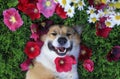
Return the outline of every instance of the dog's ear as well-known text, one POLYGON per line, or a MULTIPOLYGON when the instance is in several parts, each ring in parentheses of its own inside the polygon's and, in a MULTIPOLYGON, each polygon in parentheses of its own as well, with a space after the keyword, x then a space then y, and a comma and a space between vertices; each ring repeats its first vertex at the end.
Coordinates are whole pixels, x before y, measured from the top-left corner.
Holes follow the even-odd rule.
POLYGON ((82 26, 76 25, 77 26, 73 26, 73 28, 75 31, 76 32, 80 35, 81 35, 82 31, 82 26))
POLYGON ((47 35, 45 34, 43 34, 40 39, 41 41, 45 42, 47 35))

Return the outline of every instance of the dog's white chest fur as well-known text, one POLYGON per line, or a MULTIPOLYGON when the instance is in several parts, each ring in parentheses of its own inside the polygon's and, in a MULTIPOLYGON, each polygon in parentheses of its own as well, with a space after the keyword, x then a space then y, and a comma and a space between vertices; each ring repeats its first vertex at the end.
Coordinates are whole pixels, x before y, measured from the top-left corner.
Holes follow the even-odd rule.
MULTIPOLYGON (((57 79, 80 79, 78 77, 77 68, 77 64, 76 64, 72 66, 72 70, 68 72, 58 72, 56 71, 56 67, 54 61, 56 57, 58 57, 57 53, 56 55, 55 52, 48 49, 47 45, 44 45, 41 50, 41 54, 37 57, 36 56, 36 61, 41 63, 42 65, 43 63, 43 67, 44 66, 52 71, 56 78, 57 79)), ((79 46, 75 46, 77 47, 73 47, 72 52, 71 50, 68 54, 67 52, 68 55, 73 55, 76 59, 78 62, 77 58, 78 60, 79 50, 80 50, 79 46)))

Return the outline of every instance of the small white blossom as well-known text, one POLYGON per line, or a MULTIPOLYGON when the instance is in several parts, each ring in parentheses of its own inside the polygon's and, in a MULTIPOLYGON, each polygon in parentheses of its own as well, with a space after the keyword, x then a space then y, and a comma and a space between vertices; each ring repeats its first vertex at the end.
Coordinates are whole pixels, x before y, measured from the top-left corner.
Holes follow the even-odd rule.
POLYGON ((93 6, 89 6, 87 12, 86 10, 87 14, 91 14, 95 13, 96 10, 93 6))
POLYGON ((72 18, 74 16, 75 12, 75 7, 73 6, 69 6, 65 7, 65 12, 67 12, 68 17, 72 18))
POLYGON ((99 20, 98 15, 94 13, 92 14, 88 17, 89 19, 88 18, 89 23, 94 23, 99 20))
POLYGON ((78 10, 81 10, 79 11, 83 10, 83 6, 85 6, 85 4, 83 0, 80 0, 78 3, 78 10))
POLYGON ((115 24, 111 19, 107 19, 106 21, 105 19, 105 23, 106 27, 108 27, 112 28, 116 25, 115 24))

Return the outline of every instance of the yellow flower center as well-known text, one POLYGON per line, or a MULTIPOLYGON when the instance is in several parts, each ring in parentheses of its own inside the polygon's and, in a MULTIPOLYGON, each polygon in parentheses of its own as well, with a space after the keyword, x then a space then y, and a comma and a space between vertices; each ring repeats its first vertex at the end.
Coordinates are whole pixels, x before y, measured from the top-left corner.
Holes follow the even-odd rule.
POLYGON ((99 4, 100 2, 100 0, 94 0, 95 5, 96 4, 99 4))
POLYGON ((72 12, 70 8, 68 11, 70 14, 72 12))
POLYGON ((108 2, 105 0, 101 0, 101 4, 102 3, 106 4, 108 2))
POLYGON ((94 10, 90 10, 90 14, 94 13, 94 10))
POLYGON ((81 53, 83 55, 87 52, 84 50, 82 50, 81 53))
POLYGON ((119 8, 120 10, 120 2, 116 2, 114 5, 115 8, 119 8))
POLYGON ((15 17, 13 16, 11 16, 9 21, 13 23, 17 22, 16 21, 15 17))
POLYGON ((95 17, 90 19, 92 19, 92 22, 96 22, 97 19, 95 17))
POLYGON ((107 27, 111 26, 111 23, 109 22, 104 23, 107 25, 105 26, 109 26, 107 27))
POLYGON ((75 3, 72 5, 76 8, 79 6, 77 5, 79 4, 75 3))
POLYGON ((38 13, 38 10, 36 9, 34 9, 34 13, 38 13))
POLYGON ((79 3, 80 6, 83 6, 83 4, 81 0, 79 3))
POLYGON ((35 50, 34 47, 31 47, 30 50, 32 52, 35 50))
POLYGON ((112 7, 114 6, 114 3, 109 3, 109 6, 112 7))
POLYGON ((116 15, 115 18, 116 20, 120 20, 120 15, 116 15))
POLYGON ((51 6, 51 2, 48 0, 46 1, 46 5, 47 7, 51 6))
POLYGON ((46 23, 44 22, 41 23, 42 27, 45 27, 46 23))
POLYGON ((62 60, 60 60, 60 64, 63 65, 64 63, 64 61, 62 60))
POLYGON ((62 0, 62 4, 65 6, 67 2, 65 1, 67 0, 62 0))

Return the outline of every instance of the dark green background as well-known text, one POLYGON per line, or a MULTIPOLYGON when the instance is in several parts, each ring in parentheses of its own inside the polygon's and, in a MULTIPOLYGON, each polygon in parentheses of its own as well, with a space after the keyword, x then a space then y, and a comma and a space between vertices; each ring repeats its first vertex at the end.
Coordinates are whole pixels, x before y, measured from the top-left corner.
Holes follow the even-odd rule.
MULTIPOLYGON (((105 39, 97 36, 95 34, 95 26, 94 24, 90 24, 87 22, 87 18, 88 16, 85 11, 76 11, 76 13, 74 17, 73 18, 69 18, 65 20, 60 19, 57 15, 52 16, 49 20, 53 20, 55 23, 56 24, 63 24, 72 26, 75 25, 84 25, 82 36, 81 35, 82 44, 84 44, 93 50, 93 53, 91 59, 94 61, 95 65, 94 71, 91 73, 87 72, 84 68, 83 69, 82 62, 79 63, 78 71, 81 79, 120 79, 120 61, 114 62, 109 62, 106 60, 106 56, 109 51, 110 51, 112 47, 116 45, 120 45, 120 26, 118 26, 114 27, 112 31, 110 33, 109 37, 105 39)), ((24 79, 25 77, 25 73, 27 72, 22 72, 19 66, 26 58, 26 56, 23 51, 26 43, 29 39, 31 33, 30 32, 30 25, 35 22, 40 22, 44 20, 46 20, 45 19, 42 15, 40 19, 35 21, 31 21, 29 17, 24 14, 25 13, 20 12, 20 14, 24 22, 23 26, 16 31, 15 32, 11 32, 4 24, 3 22, 3 18, 2 14, 3 10, 7 9, 11 7, 16 7, 17 1, 18 0, 0 0, 0 79, 24 79)), ((85 9, 87 8, 86 6, 85 9)))

